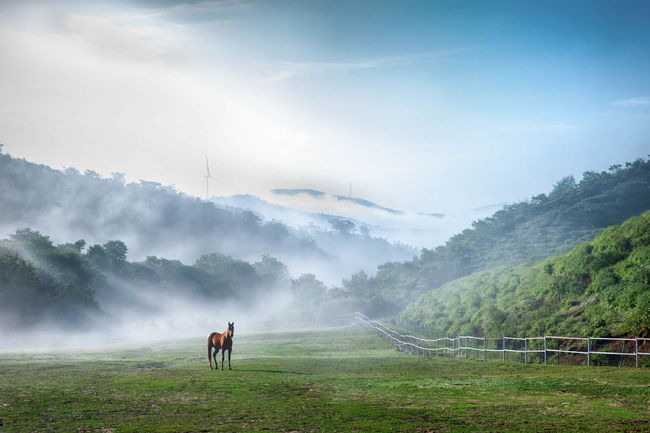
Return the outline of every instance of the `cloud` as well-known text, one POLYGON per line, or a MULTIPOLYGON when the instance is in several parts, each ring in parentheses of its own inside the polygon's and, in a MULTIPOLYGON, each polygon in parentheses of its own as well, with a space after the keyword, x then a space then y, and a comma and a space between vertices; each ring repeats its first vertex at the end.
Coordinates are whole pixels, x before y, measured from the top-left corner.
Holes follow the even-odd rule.
MULTIPOLYGON (((119 17, 81 15, 77 14, 67 14, 63 19, 64 31, 69 35, 80 45, 97 54, 125 60, 152 62, 168 61, 182 57, 180 49, 176 47, 178 43, 170 40, 165 35, 164 28, 152 25, 138 25, 128 24, 119 17)), ((177 38, 179 33, 175 32, 177 38)))
POLYGON ((632 108, 643 107, 650 106, 650 97, 634 97, 612 102, 611 105, 619 107, 632 108))
POLYGON ((347 62, 310 62, 288 61, 275 61, 270 63, 266 69, 266 81, 276 81, 288 79, 298 76, 313 73, 370 69, 374 69, 388 67, 396 67, 433 62, 452 59, 455 56, 471 50, 470 47, 431 52, 411 54, 398 56, 388 56, 365 59, 347 62))
POLYGON ((191 3, 187 2, 182 2, 169 6, 146 9, 144 11, 131 15, 129 19, 146 19, 162 17, 172 17, 176 19, 180 17, 188 18, 191 20, 197 19, 204 20, 211 20, 211 14, 218 14, 243 10, 248 9, 254 5, 254 2, 246 0, 208 0, 191 3))

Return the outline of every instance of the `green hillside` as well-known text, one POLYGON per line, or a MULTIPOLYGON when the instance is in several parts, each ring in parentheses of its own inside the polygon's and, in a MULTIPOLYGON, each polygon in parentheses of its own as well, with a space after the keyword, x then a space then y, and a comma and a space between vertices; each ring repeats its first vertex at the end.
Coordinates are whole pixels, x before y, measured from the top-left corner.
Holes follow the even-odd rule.
POLYGON ((408 306, 400 315, 403 320, 420 325, 432 326, 437 334, 467 334, 481 336, 527 336, 551 334, 602 336, 650 336, 650 211, 627 220, 623 225, 609 227, 590 242, 582 243, 566 254, 555 256, 534 264, 525 264, 512 267, 503 266, 475 273, 430 291, 408 306))
MULTIPOLYGON (((577 182, 571 175, 557 182, 550 193, 533 196, 530 200, 508 205, 490 217, 474 222, 472 227, 452 237, 445 245, 432 249, 423 249, 420 255, 411 261, 401 263, 391 262, 380 266, 375 276, 367 280, 367 286, 375 296, 379 296, 395 307, 400 308, 415 300, 421 294, 461 277, 496 266, 536 262, 552 255, 566 252, 580 243, 591 240, 604 229, 650 209, 650 161, 639 159, 624 166, 614 165, 606 172, 585 172, 581 181, 577 182)), ((370 314, 387 314, 379 310, 370 314)))

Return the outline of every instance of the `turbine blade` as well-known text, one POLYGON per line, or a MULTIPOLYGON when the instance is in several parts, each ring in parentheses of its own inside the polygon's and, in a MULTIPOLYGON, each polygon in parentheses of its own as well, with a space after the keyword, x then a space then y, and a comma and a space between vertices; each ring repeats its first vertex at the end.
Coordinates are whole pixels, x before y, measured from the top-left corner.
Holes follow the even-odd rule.
POLYGON ((211 177, 211 173, 209 167, 207 155, 205 155, 206 169, 207 173, 207 177, 211 177))

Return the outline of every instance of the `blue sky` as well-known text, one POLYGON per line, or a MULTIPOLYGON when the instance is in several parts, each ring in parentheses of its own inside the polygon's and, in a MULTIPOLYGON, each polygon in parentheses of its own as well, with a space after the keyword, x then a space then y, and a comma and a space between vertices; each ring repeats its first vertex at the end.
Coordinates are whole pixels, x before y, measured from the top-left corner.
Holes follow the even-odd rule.
POLYGON ((252 193, 264 196, 272 188, 309 188, 344 194, 352 181, 355 194, 390 207, 426 212, 455 212, 492 203, 520 200, 548 190, 560 177, 644 157, 650 152, 650 3, 645 1, 475 1, 367 2, 243 1, 227 0, 192 2, 3 2, 0 7, 0 80, 0 139, 9 153, 60 168, 67 165, 102 173, 125 172, 128 179, 156 180, 195 195, 203 194, 203 154, 208 154, 214 171, 224 182, 218 186, 220 194, 252 193))

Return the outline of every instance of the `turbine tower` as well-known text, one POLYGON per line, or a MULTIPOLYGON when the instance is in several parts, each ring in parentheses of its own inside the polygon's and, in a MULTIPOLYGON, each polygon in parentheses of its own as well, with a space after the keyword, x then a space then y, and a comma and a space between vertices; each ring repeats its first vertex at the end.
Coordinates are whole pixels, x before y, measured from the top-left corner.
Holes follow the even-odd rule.
POLYGON ((206 180, 206 200, 210 199, 209 198, 209 182, 211 179, 217 181, 217 182, 221 182, 221 181, 211 175, 207 155, 205 155, 206 171, 206 175, 204 176, 206 180))

